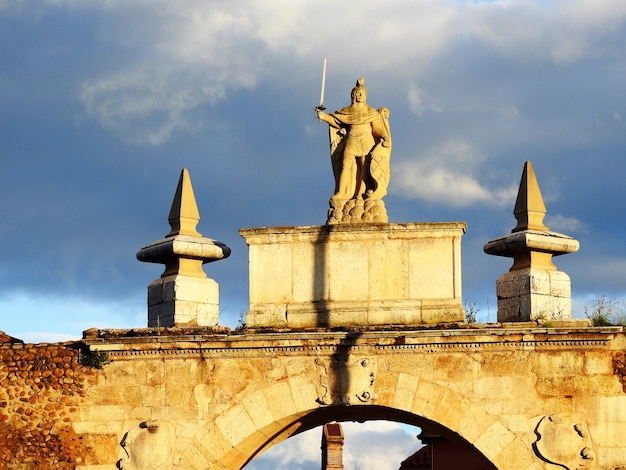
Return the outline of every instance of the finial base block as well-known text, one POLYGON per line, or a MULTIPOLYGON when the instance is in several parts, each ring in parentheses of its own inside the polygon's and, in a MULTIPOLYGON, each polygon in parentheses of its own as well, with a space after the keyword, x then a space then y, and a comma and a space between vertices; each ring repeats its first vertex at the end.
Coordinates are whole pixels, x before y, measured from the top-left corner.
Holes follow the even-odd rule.
POLYGON ((148 327, 173 326, 183 326, 187 325, 202 326, 214 326, 218 324, 219 316, 219 285, 214 279, 177 275, 160 278, 154 281, 148 286, 148 327))
POLYGON ((497 318, 499 322, 516 322, 531 321, 540 319, 549 320, 567 319, 571 317, 571 284, 569 276, 563 271, 527 268, 509 272, 501 276, 496 282, 496 290, 498 301, 498 307, 497 318))

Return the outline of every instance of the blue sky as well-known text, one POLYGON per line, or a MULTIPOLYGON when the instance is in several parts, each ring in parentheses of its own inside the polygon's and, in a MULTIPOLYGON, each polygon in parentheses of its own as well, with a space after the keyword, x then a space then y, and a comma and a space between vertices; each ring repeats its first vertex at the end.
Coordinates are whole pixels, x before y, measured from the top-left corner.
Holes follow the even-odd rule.
POLYGON ((328 156, 325 125, 316 122, 312 109, 318 102, 322 59, 328 57, 326 105, 333 110, 345 106, 356 77, 365 77, 369 105, 389 107, 394 145, 390 193, 386 200, 390 221, 467 221, 469 228, 463 240, 463 297, 477 304, 479 321, 495 321, 495 279, 509 268, 509 261, 483 255, 483 243, 509 232, 515 223, 511 213, 524 160, 532 160, 548 209, 547 226, 581 240, 580 252, 557 259, 557 267, 571 275, 575 316, 598 294, 622 299, 626 274, 626 249, 623 244, 626 62, 624 56, 626 5, 619 1, 510 2, 391 1, 382 8, 375 2, 268 2, 60 1, 0 2, 1 184, 0 307, 3 331, 32 342, 80 336, 85 328, 142 326, 146 324, 146 285, 160 274, 160 267, 135 261, 136 250, 168 233, 167 215, 181 168, 189 168, 202 218, 198 230, 231 246, 232 256, 205 269, 221 285, 221 323, 234 326, 247 307, 247 247, 238 234, 238 228, 279 225, 313 225, 323 223, 333 184, 328 156))
POLYGON ((393 147, 390 193, 385 200, 391 222, 466 221, 469 229, 462 241, 463 297, 477 305, 479 322, 496 320, 495 279, 509 268, 511 261, 483 254, 484 243, 509 232, 516 224, 512 211, 524 161, 531 159, 548 209, 546 226, 580 240, 580 251, 554 260, 571 277, 575 316, 581 316, 597 295, 619 300, 625 297, 626 249, 624 238, 626 203, 626 3, 620 0, 514 1, 391 0, 386 2, 242 0, 220 1, 0 0, 0 199, 0 331, 33 342, 77 338, 89 327, 123 328, 147 325, 146 286, 162 272, 159 266, 137 262, 135 252, 169 232, 167 217, 181 168, 189 168, 201 216, 198 231, 231 246, 231 258, 204 267, 221 286, 221 324, 235 326, 248 304, 247 247, 237 231, 245 227, 323 224, 334 184, 329 161, 326 126, 317 122, 312 108, 318 104, 323 57, 329 58, 325 105, 332 110, 344 107, 357 77, 364 77, 370 106, 389 108, 393 147))
POLYGON ((390 221, 467 221, 469 230, 463 239, 463 297, 477 305, 479 321, 496 321, 495 279, 509 268, 509 260, 484 255, 481 246, 515 227, 512 209, 524 161, 532 160, 548 209, 547 226, 580 240, 581 251, 557 259, 557 266, 571 276, 575 315, 581 316, 595 295, 623 299, 626 275, 624 161, 626 150, 626 4, 618 1, 503 1, 499 2, 393 1, 387 3, 311 1, 145 2, 55 0, 38 2, 0 1, 1 193, 0 330, 32 342, 77 337, 88 327, 129 327, 146 325, 146 285, 161 274, 160 267, 135 261, 136 250, 168 233, 167 216, 181 168, 189 168, 201 216, 199 231, 232 247, 232 257, 204 268, 221 285, 221 324, 233 326, 247 309, 247 249, 238 228, 280 225, 322 225, 333 186, 325 125, 317 122, 312 108, 318 103, 322 60, 328 56, 326 105, 333 110, 347 105, 356 77, 364 77, 370 106, 388 106, 394 143, 390 192, 386 199, 390 221))

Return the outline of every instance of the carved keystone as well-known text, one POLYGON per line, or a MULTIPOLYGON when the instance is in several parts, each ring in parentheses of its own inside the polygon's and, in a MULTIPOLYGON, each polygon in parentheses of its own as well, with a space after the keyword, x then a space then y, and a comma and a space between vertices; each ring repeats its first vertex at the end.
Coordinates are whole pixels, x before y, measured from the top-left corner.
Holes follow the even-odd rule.
POLYGON ((374 386, 377 364, 375 360, 367 357, 354 357, 344 353, 335 353, 328 361, 318 357, 315 362, 318 367, 319 375, 319 382, 317 388, 318 397, 317 402, 323 405, 351 405, 369 402, 377 398, 374 392, 374 386))

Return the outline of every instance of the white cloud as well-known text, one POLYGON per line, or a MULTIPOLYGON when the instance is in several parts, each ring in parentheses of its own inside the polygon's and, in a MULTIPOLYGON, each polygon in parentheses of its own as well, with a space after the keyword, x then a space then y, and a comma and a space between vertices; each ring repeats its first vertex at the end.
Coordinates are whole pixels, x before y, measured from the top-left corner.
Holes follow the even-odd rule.
MULTIPOLYGON (((125 52, 126 62, 118 61, 96 75, 84 80, 79 95, 88 114, 106 127, 133 141, 155 145, 163 143, 176 133, 204 125, 193 117, 194 110, 203 105, 212 105, 228 96, 229 91, 254 87, 260 80, 273 77, 273 70, 304 60, 316 63, 328 55, 336 75, 364 69, 389 74, 409 82, 427 73, 430 62, 444 56, 454 46, 474 37, 512 57, 550 58, 557 62, 569 62, 599 53, 602 37, 620 25, 626 15, 626 8, 611 0, 564 2, 549 6, 537 1, 507 1, 467 4, 463 2, 424 0, 392 0, 381 9, 379 4, 305 0, 288 6, 283 0, 241 0, 216 4, 198 0, 135 2, 131 8, 122 0, 97 1, 55 0, 40 8, 93 10, 100 15, 101 31, 95 32, 104 47, 121 47, 125 52)), ((423 90, 413 86, 408 91, 411 109, 418 114, 427 111, 441 112, 442 105, 423 90)), ((502 111, 509 118, 517 116, 517 107, 509 107, 502 111)))
MULTIPOLYGON (((344 434, 344 440, 343 463, 345 468, 358 468, 362 470, 395 470, 399 467, 401 462, 418 450, 421 445, 415 436, 420 432, 418 428, 402 426, 397 423, 384 421, 370 421, 363 423, 346 422, 341 423, 344 434)), ((297 435, 270 449, 249 464, 245 469, 254 470, 259 470, 283 468, 307 470, 320 469, 321 453, 320 447, 323 428, 319 427, 297 435)))
POLYGON ((553 215, 547 214, 545 220, 545 224, 549 227, 551 231, 558 232, 568 235, 572 233, 578 233, 587 234, 588 229, 585 223, 575 218, 567 217, 559 214, 553 215))
POLYGON ((436 99, 416 85, 411 85, 408 92, 408 100, 410 108, 415 114, 420 115, 428 111, 436 113, 442 113, 443 109, 436 99))
POLYGON ((83 331, 93 327, 102 328, 127 328, 147 325, 147 310, 144 306, 138 307, 126 298, 121 298, 111 301, 99 303, 93 300, 79 298, 68 295, 62 297, 16 291, 0 298, 0 311, 6 316, 10 315, 12 327, 8 332, 4 326, 5 333, 27 342, 50 342, 80 339, 83 331))
POLYGON ((490 189, 482 184, 476 175, 480 170, 481 164, 485 158, 480 152, 465 141, 452 139, 439 146, 432 149, 425 154, 416 156, 415 160, 399 162, 392 166, 393 178, 393 192, 407 198, 413 198, 436 202, 457 207, 464 207, 476 204, 488 204, 496 206, 505 206, 510 205, 514 202, 518 188, 514 183, 490 189))
POLYGON ((27 343, 49 343, 60 342, 73 341, 81 339, 81 336, 74 335, 70 334, 59 333, 40 331, 27 331, 19 334, 19 339, 27 343))
POLYGON ((81 94, 81 98, 88 113, 99 120, 102 125, 125 135, 130 140, 155 145, 161 144, 169 139, 174 132, 184 129, 192 129, 196 123, 191 118, 190 112, 203 104, 214 103, 225 95, 225 85, 220 80, 203 83, 203 77, 195 70, 190 70, 187 76, 181 70, 165 67, 155 66, 138 68, 84 83, 81 94))
POLYGON ((508 119, 514 119, 518 117, 519 117, 519 110, 517 106, 511 105, 507 105, 509 106, 503 106, 500 111, 502 115, 503 116, 508 119))
POLYGON ((593 0, 562 1, 551 3, 525 0, 482 3, 468 7, 469 27, 471 35, 501 50, 508 55, 516 55, 526 58, 544 58, 559 63, 569 63, 606 53, 601 44, 604 36, 612 32, 626 20, 626 3, 612 0, 591 1, 593 0))
MULTIPOLYGON (((307 1, 286 9, 283 1, 264 2, 238 1, 217 5, 191 0, 184 2, 147 2, 135 5, 134 14, 149 17, 152 21, 127 22, 127 27, 133 26, 133 31, 119 31, 117 36, 108 39, 134 54, 136 59, 83 82, 80 97, 88 114, 105 126, 136 142, 158 145, 168 140, 174 133, 190 129, 199 124, 192 117, 193 111, 203 105, 212 105, 226 97, 229 91, 254 87, 260 79, 271 76, 270 64, 274 62, 292 62, 295 57, 306 57, 316 61, 324 55, 334 56, 335 73, 362 68, 365 50, 370 68, 379 69, 392 65, 420 63, 438 53, 453 35, 456 9, 450 4, 428 1, 407 4, 403 1, 395 1, 402 9, 387 5, 382 13, 377 5, 360 4, 356 16, 354 5, 331 2, 307 1)), ((125 2, 111 1, 101 8, 109 13, 127 7, 125 2)), ((58 3, 74 6, 74 1, 58 3)))

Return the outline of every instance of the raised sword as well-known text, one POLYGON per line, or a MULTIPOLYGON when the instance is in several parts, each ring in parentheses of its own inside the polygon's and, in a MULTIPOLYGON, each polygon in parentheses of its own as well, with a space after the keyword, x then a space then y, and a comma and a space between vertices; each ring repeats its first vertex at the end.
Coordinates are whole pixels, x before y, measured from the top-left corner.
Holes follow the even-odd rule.
POLYGON ((324 106, 325 83, 326 79, 326 74, 327 60, 328 59, 324 58, 323 67, 322 78, 321 91, 320 100, 320 104, 314 109, 322 111, 326 109, 324 106))

